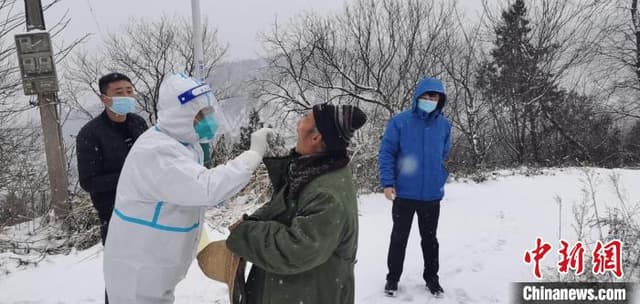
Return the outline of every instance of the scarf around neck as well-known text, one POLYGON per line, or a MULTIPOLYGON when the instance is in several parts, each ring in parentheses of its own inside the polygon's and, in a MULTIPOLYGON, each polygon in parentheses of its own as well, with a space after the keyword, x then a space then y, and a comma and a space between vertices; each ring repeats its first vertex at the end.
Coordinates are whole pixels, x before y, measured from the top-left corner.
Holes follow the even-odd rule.
POLYGON ((350 160, 345 151, 344 152, 332 153, 323 153, 310 155, 300 156, 292 160, 289 164, 287 175, 287 179, 289 184, 287 195, 287 198, 296 200, 302 191, 311 181, 320 176, 347 166, 350 160))

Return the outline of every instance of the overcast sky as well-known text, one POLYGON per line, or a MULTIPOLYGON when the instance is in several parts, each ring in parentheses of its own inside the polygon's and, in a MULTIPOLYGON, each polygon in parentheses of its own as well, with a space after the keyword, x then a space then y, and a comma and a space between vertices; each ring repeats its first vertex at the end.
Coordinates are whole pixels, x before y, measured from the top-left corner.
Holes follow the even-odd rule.
MULTIPOLYGON (((277 17, 279 23, 283 23, 293 16, 306 11, 313 11, 323 14, 327 14, 342 9, 347 1, 343 0, 200 0, 202 16, 208 18, 210 24, 218 28, 220 40, 229 44, 229 49, 226 60, 235 60, 259 57, 262 51, 258 37, 258 33, 270 30, 277 17)), ((46 23, 49 28, 67 9, 71 20, 71 24, 62 37, 65 41, 69 41, 86 33, 94 33, 88 44, 89 48, 100 42, 101 36, 119 29, 131 18, 139 18, 150 19, 164 14, 182 16, 191 18, 191 0, 64 0, 45 15, 46 23)), ((461 0, 462 7, 475 8, 480 6, 480 0, 461 0)), ((24 4, 18 0, 19 6, 24 4)))

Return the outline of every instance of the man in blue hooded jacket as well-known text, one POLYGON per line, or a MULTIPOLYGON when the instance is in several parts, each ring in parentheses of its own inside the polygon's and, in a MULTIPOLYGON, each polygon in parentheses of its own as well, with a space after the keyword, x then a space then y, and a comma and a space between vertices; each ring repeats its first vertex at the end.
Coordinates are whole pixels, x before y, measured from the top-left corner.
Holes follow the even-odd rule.
POLYGON ((386 278, 385 292, 392 297, 396 291, 403 267, 407 242, 409 236, 414 214, 417 214, 424 261, 423 277, 430 292, 436 296, 441 296, 443 290, 439 283, 438 273, 439 265, 439 247, 436 234, 440 208, 440 202, 444 195, 444 188, 448 175, 444 163, 450 148, 450 138, 451 124, 441 111, 447 101, 443 83, 438 79, 425 77, 418 83, 413 96, 411 108, 391 118, 388 122, 379 152, 379 171, 386 198, 393 201, 392 213, 393 225, 387 263, 389 271, 386 278))

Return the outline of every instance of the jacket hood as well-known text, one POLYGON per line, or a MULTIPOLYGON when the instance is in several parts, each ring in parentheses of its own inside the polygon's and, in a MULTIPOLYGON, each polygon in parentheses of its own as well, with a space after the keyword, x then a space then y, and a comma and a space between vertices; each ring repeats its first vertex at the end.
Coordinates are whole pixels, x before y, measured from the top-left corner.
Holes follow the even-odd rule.
POLYGON ((190 91, 195 88, 207 86, 181 73, 170 76, 163 81, 159 89, 158 116, 157 127, 163 132, 181 142, 192 144, 199 142, 199 138, 194 128, 193 121, 197 113, 204 108, 211 106, 214 98, 212 92, 206 92, 188 101, 181 100, 182 94, 190 91))
POLYGON ((439 113, 446 104, 447 98, 444 87, 443 83, 439 80, 434 78, 428 77, 423 77, 419 82, 415 90, 412 101, 412 109, 414 112, 418 111, 418 98, 422 95, 428 92, 436 92, 440 94, 440 100, 438 104, 434 113, 439 113))

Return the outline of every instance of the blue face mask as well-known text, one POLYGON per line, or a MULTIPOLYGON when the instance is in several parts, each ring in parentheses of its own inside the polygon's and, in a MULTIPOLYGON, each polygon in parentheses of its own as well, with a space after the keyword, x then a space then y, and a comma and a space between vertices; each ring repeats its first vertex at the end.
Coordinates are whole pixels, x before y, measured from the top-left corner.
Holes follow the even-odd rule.
POLYGON ((204 143, 213 140, 213 139, 218 128, 218 125, 215 119, 211 115, 207 115, 194 126, 195 130, 198 136, 199 136, 200 142, 204 143))
POLYGON ((432 100, 426 99, 421 99, 418 99, 418 108, 427 113, 431 113, 432 112, 436 109, 437 105, 437 102, 432 100))
POLYGON ((126 115, 127 113, 131 113, 135 111, 136 99, 132 97, 120 96, 114 96, 116 97, 112 97, 112 106, 109 108, 115 113, 121 115, 126 115))

